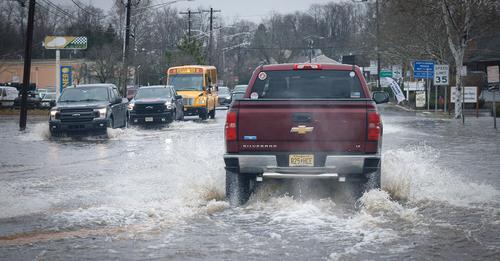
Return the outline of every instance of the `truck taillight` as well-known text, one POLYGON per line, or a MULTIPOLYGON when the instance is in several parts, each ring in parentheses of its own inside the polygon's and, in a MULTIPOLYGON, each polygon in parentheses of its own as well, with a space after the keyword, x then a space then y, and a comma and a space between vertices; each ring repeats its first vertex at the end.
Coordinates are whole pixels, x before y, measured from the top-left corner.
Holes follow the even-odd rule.
POLYGON ((322 69, 320 64, 294 64, 294 70, 320 70, 322 69))
POLYGON ((237 112, 235 111, 229 111, 227 114, 226 122, 225 127, 225 135, 226 141, 236 141, 237 139, 237 112))
POLYGON ((380 117, 378 113, 374 111, 370 111, 372 112, 368 112, 368 141, 377 141, 380 139, 381 131, 381 121, 380 117))

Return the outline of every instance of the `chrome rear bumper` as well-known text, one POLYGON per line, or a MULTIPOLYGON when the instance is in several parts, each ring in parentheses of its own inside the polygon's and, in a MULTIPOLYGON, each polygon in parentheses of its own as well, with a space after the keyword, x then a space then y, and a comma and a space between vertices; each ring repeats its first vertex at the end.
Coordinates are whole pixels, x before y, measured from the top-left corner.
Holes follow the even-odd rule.
POLYGON ((379 168, 380 154, 352 155, 327 155, 323 166, 317 167, 288 167, 278 166, 278 160, 276 155, 253 155, 231 154, 226 154, 224 157, 226 164, 226 168, 237 168, 240 173, 244 173, 261 175, 265 178, 336 178, 350 174, 362 174, 375 171, 379 168))

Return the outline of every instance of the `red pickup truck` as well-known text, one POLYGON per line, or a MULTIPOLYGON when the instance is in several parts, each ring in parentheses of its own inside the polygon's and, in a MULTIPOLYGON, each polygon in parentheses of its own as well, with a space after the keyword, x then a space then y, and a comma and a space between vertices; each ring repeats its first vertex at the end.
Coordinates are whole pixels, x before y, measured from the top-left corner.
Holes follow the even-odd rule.
POLYGON ((226 172, 226 196, 232 205, 244 204, 248 199, 255 184, 265 179, 288 179, 299 178, 327 179, 337 182, 353 183, 368 188, 380 188, 382 122, 375 104, 388 102, 389 96, 384 92, 370 93, 359 67, 350 65, 316 64, 278 64, 261 66, 254 71, 244 98, 234 102, 228 112, 225 127, 226 152, 224 156, 226 172))

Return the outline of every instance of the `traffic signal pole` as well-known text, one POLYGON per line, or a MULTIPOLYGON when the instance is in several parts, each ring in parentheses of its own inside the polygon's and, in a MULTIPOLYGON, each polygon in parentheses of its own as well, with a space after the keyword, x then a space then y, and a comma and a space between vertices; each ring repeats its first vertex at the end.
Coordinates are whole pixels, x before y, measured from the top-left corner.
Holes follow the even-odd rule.
POLYGON ((20 119, 19 126, 21 131, 25 130, 26 126, 27 118, 27 102, 28 90, 30 86, 31 63, 32 47, 31 49, 33 37, 34 18, 35 8, 35 0, 30 0, 29 3, 28 24, 27 25, 25 47, 24 62, 23 83, 21 92, 22 92, 21 102, 20 119))

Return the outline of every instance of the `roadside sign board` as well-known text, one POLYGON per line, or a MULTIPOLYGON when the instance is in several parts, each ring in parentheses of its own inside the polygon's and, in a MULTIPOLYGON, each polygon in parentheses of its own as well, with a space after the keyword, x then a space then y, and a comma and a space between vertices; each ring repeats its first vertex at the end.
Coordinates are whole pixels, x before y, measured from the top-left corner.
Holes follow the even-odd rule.
POLYGON ((61 66, 60 69, 60 90, 62 93, 62 90, 68 86, 72 85, 72 67, 70 66, 61 66))
POLYGON ((393 75, 392 71, 388 70, 381 70, 380 75, 381 78, 384 77, 392 78, 393 76, 393 75))
POLYGON ((434 70, 434 85, 445 85, 443 86, 449 85, 449 65, 435 65, 434 70))
POLYGON ((415 61, 414 64, 414 78, 417 79, 433 79, 434 77, 434 61, 415 61))
MULTIPOLYGON (((478 88, 474 86, 475 87, 462 87, 464 88, 463 92, 464 92, 463 102, 466 103, 477 103, 477 90, 478 88)), ((451 87, 451 94, 450 101, 451 103, 455 103, 457 96, 457 88, 455 87, 451 87)))
POLYGON ((425 107, 426 101, 426 96, 424 91, 417 91, 415 96, 416 102, 416 107, 420 108, 425 107))
POLYGON ((405 82, 404 85, 404 90, 407 91, 425 91, 425 89, 424 82, 422 81, 418 82, 405 82))
POLYGON ((404 78, 403 77, 403 72, 402 65, 393 65, 392 68, 392 77, 397 80, 398 79, 404 78))
POLYGON ((488 66, 487 69, 488 83, 499 83, 500 81, 500 67, 498 66, 488 66))
POLYGON ((87 37, 83 36, 46 36, 44 42, 44 47, 47 49, 87 49, 87 37))

